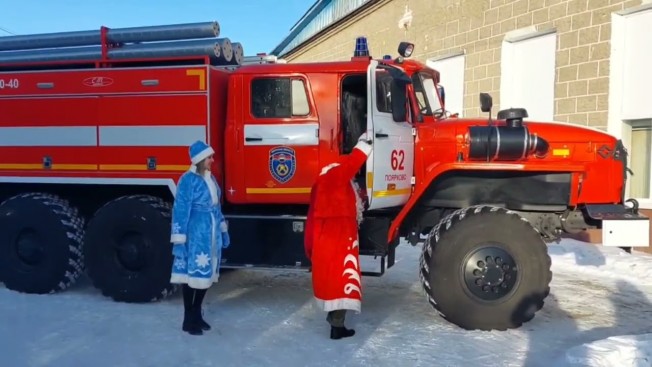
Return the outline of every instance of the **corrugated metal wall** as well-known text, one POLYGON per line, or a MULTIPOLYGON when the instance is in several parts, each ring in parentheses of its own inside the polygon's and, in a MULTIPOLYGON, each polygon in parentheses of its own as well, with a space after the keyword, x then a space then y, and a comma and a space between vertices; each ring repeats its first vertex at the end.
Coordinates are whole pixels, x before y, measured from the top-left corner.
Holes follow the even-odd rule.
POLYGON ((290 35, 283 40, 271 54, 282 55, 290 51, 311 37, 354 11, 371 0, 320 0, 313 6, 313 10, 309 13, 291 30, 290 35))

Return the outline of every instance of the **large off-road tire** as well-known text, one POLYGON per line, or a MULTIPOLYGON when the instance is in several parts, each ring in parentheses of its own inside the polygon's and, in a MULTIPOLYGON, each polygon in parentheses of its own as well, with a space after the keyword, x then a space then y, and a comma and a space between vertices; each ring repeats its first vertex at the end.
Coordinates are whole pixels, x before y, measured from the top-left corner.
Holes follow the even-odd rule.
POLYGON ((429 302, 445 319, 465 329, 502 330, 519 327, 534 317, 535 313, 543 307, 544 300, 548 295, 552 274, 550 270, 551 262, 546 246, 540 235, 527 220, 514 212, 492 206, 475 206, 458 210, 443 218, 430 232, 422 250, 419 275, 429 302))
POLYGON ((121 197, 109 202, 98 210, 88 224, 84 241, 87 272, 93 283, 104 295, 120 302, 149 302, 163 299, 175 291, 176 287, 170 283, 170 279, 173 257, 171 252, 170 235, 171 205, 157 197, 142 195, 121 197))
POLYGON ((84 221, 76 208, 71 207, 68 202, 55 195, 44 193, 26 193, 11 197, 0 204, 0 279, 8 289, 24 293, 45 294, 64 290, 73 285, 83 271, 84 264, 82 244, 84 221))

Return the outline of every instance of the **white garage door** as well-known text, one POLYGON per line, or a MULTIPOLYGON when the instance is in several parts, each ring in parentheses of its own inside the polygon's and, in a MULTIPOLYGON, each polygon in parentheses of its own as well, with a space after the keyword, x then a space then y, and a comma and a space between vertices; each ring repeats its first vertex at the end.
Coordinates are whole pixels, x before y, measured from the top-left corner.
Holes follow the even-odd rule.
POLYGON ((652 85, 652 11, 647 11, 626 16, 625 21, 625 28, 624 57, 628 65, 624 68, 622 118, 630 120, 652 117, 652 103, 650 103, 651 97, 649 90, 652 85))
POLYGON ((513 36, 507 34, 502 44, 501 69, 500 109, 515 108, 525 108, 528 112, 529 120, 552 121, 554 114, 554 98, 556 43, 557 37, 556 33, 535 33, 513 36))
POLYGON ((648 5, 626 10, 612 15, 612 37, 610 69, 609 112, 608 131, 622 140, 630 153, 629 167, 634 171, 634 175, 629 177, 627 192, 627 196, 639 199, 643 208, 652 208, 652 203, 650 199, 652 176, 652 104, 649 90, 652 83, 652 7, 648 5))

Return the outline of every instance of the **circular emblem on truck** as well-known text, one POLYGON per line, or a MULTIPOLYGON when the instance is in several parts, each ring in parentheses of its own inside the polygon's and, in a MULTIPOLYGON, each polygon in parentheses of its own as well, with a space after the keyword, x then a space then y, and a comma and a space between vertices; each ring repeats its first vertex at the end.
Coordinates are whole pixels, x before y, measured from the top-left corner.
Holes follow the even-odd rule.
POLYGON ((285 183, 292 179, 295 173, 296 167, 296 160, 295 151, 289 147, 277 147, 270 150, 269 159, 269 170, 272 177, 280 183, 285 183))

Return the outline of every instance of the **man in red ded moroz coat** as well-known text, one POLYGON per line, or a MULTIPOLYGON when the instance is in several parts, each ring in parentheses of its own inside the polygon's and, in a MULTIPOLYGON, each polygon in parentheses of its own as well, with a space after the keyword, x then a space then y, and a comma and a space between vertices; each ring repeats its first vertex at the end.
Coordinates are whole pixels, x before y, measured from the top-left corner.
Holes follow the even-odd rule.
POLYGON ((362 293, 361 276, 359 256, 358 227, 362 220, 364 205, 358 193, 358 187, 353 178, 365 163, 372 149, 371 142, 367 140, 367 134, 363 133, 351 153, 342 157, 335 163, 330 164, 323 168, 312 188, 310 206, 307 218, 304 243, 307 257, 312 262, 312 282, 314 295, 319 306, 328 313, 327 320, 331 326, 331 339, 338 339, 353 336, 356 331, 343 327, 347 309, 360 312, 362 293))

